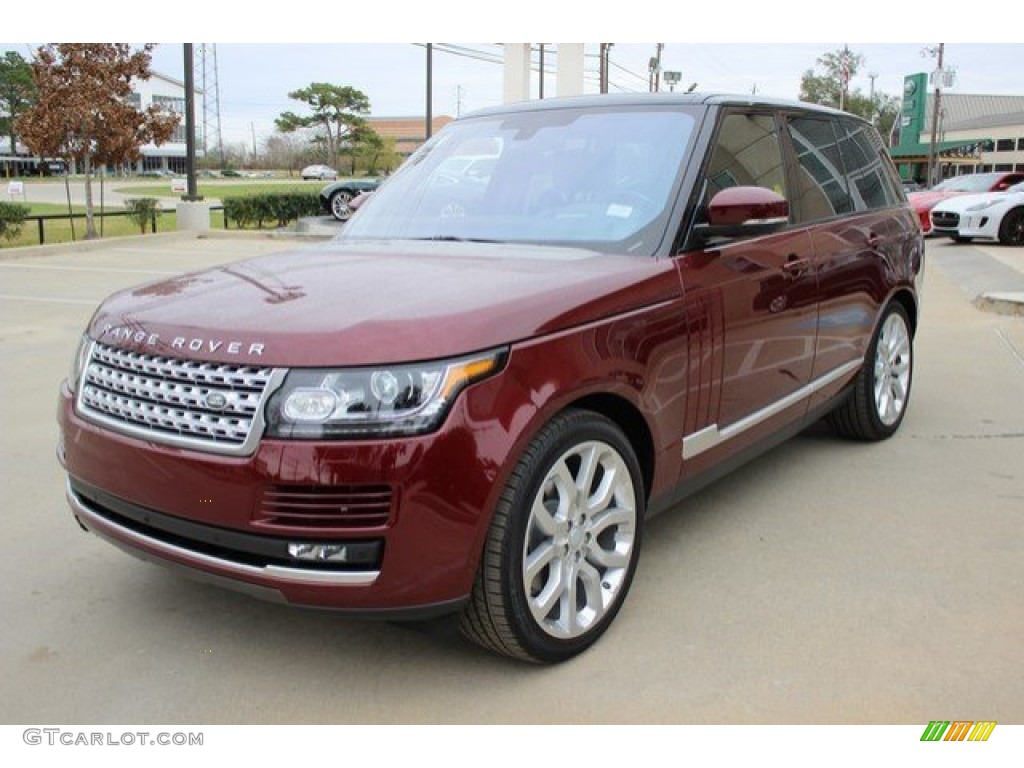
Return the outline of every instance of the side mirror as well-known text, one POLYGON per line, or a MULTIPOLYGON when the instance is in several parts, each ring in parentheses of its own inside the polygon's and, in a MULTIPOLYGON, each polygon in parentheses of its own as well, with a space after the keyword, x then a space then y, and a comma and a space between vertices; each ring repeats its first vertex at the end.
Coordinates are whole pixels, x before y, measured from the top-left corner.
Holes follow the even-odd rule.
POLYGON ((373 193, 372 189, 371 191, 363 192, 358 195, 349 201, 348 208, 353 212, 359 209, 373 193))
POLYGON ((715 194, 707 207, 707 223, 697 225, 695 229, 699 235, 705 238, 733 238, 766 234, 777 230, 789 223, 789 203, 785 198, 772 190, 761 187, 739 186, 724 189, 715 194))

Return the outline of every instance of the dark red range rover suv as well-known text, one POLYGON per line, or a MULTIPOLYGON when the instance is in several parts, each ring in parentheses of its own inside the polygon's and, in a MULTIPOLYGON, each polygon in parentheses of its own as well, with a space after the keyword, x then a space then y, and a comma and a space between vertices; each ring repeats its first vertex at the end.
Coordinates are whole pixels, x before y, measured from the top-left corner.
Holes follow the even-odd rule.
POLYGON ((542 101, 491 109, 457 120, 427 143, 362 206, 339 238, 328 244, 190 274, 116 294, 96 311, 60 396, 60 459, 68 472, 67 497, 80 525, 137 555, 275 600, 403 619, 455 614, 466 636, 500 653, 541 662, 561 661, 589 647, 606 629, 624 601, 637 564, 645 518, 826 415, 843 436, 878 441, 895 433, 908 407, 923 261, 923 239, 881 142, 870 124, 846 114, 803 104, 727 96, 660 94, 542 101))

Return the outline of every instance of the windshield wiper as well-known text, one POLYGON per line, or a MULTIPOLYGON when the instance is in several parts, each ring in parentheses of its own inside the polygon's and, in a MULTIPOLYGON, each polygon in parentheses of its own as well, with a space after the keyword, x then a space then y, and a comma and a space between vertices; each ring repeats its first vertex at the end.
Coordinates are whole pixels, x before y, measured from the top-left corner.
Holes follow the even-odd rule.
POLYGON ((478 243, 500 243, 505 241, 491 239, 477 238, 467 238, 450 235, 437 235, 433 236, 411 238, 409 239, 420 241, 455 242, 478 243))

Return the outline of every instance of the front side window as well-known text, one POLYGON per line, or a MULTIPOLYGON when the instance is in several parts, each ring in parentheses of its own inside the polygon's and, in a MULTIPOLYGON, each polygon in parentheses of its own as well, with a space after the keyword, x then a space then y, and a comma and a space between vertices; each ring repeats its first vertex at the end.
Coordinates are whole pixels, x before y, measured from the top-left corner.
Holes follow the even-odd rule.
POLYGON ((664 234, 676 182, 689 149, 697 113, 678 108, 648 107, 627 109, 544 109, 486 115, 453 122, 413 155, 374 195, 345 228, 343 239, 408 239, 540 243, 649 255, 655 252, 664 234))
POLYGON ((752 186, 763 187, 785 196, 785 174, 777 127, 774 117, 770 115, 730 113, 723 119, 706 174, 707 184, 705 203, 710 201, 716 193, 726 188, 738 186, 752 186))

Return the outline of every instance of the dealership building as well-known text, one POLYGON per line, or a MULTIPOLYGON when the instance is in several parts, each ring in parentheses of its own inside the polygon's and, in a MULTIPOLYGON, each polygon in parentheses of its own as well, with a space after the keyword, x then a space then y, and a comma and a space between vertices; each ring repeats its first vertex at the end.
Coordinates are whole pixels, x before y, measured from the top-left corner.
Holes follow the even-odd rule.
MULTIPOLYGON (((1024 96, 963 94, 942 92, 935 130, 935 147, 940 179, 957 175, 997 171, 1024 171, 1024 96)), ((903 178, 924 181, 927 175, 928 158, 931 145, 935 95, 928 92, 928 74, 921 73, 905 77, 903 106, 901 111, 899 144, 889 151, 903 178)))

